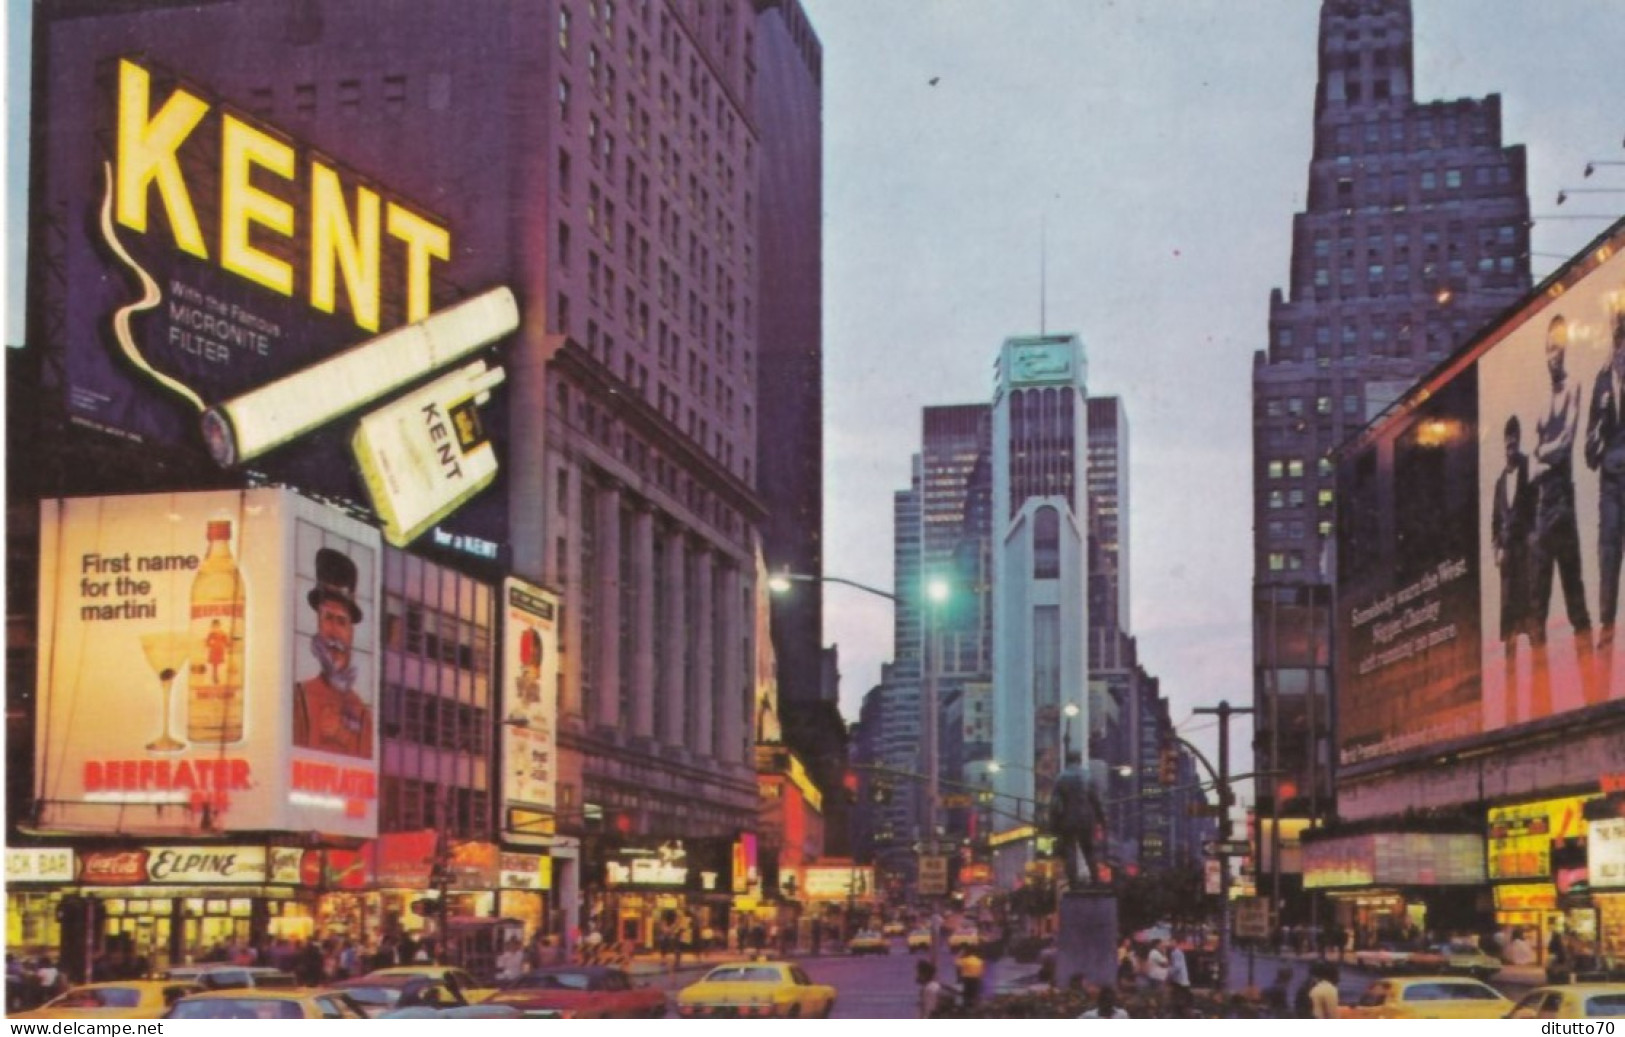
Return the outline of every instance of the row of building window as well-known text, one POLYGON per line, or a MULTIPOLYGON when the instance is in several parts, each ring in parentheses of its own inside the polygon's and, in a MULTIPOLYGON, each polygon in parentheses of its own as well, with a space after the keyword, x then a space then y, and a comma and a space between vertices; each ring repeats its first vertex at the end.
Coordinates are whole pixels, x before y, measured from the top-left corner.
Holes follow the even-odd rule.
MULTIPOLYGON (((1267 461, 1267 474, 1269 479, 1274 480, 1285 478, 1302 478, 1305 472, 1305 461, 1301 458, 1275 459, 1267 461)), ((1317 460, 1316 473, 1319 478, 1329 478, 1333 473, 1333 466, 1330 458, 1322 457, 1317 460)))
MULTIPOLYGON (((1306 498, 1304 489, 1268 490, 1267 499, 1268 507, 1272 510, 1287 508, 1298 508, 1304 506, 1306 498)), ((1327 488, 1316 490, 1316 503, 1319 508, 1331 508, 1334 502, 1334 491, 1327 488)))
POLYGON ((493 830, 490 799, 487 791, 458 787, 449 787, 433 782, 384 775, 380 783, 379 825, 381 831, 393 832, 440 829, 459 839, 489 839, 493 830))
POLYGON ((1361 123, 1348 123, 1335 127, 1332 136, 1335 157, 1343 157, 1362 151, 1416 152, 1466 145, 1491 144, 1488 117, 1481 111, 1473 111, 1462 116, 1452 113, 1424 114, 1419 117, 1409 113, 1397 117, 1381 118, 1372 113, 1372 117, 1361 123))

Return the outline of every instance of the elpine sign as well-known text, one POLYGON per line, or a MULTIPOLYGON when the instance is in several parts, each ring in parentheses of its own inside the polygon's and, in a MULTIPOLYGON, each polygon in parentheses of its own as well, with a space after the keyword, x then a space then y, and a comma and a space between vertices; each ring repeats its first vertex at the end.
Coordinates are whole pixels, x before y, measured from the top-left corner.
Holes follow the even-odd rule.
POLYGON ((80 855, 77 879, 84 885, 117 886, 132 885, 252 885, 265 883, 268 877, 266 848, 262 846, 208 846, 152 846, 116 851, 88 851, 80 855))

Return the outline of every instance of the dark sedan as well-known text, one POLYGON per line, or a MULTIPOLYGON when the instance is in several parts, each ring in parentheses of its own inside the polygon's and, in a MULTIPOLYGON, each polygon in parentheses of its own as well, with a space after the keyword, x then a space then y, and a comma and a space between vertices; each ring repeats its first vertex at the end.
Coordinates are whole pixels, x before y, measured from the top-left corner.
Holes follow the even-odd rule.
POLYGON ((660 990, 636 984, 624 970, 606 966, 552 966, 532 971, 507 984, 484 1003, 510 1005, 525 1010, 558 1010, 573 1018, 661 1018, 667 1011, 666 995, 660 990))

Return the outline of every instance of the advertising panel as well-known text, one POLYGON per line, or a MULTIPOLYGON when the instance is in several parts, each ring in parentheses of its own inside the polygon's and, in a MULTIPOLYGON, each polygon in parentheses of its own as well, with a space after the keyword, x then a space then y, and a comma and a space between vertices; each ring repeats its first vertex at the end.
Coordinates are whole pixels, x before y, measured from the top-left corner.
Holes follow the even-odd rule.
POLYGON ((71 848, 7 848, 5 852, 5 880, 8 884, 38 882, 72 882, 76 874, 75 851, 71 848))
POLYGON ((47 825, 93 831, 117 823, 124 832, 283 830, 370 838, 376 834, 377 781, 378 535, 363 523, 283 490, 265 489, 42 501, 36 779, 47 825))
MULTIPOLYGON (((78 19, 52 24, 46 119, 54 131, 42 139, 41 205, 60 216, 62 281, 45 300, 61 323, 65 402, 71 421, 131 441, 216 453, 203 415, 225 415, 227 404, 449 307, 473 288, 454 284, 461 252, 448 221, 400 192, 247 111, 185 73, 151 60, 141 34, 150 20, 78 19)), ((300 442, 252 462, 274 480, 358 503, 368 498, 345 455, 351 422, 334 422, 334 412, 308 415, 299 425, 300 442)), ((347 379, 313 378, 272 411, 286 415, 350 391, 347 379)), ((503 540, 501 508, 489 507, 461 516, 456 524, 482 543, 503 540)), ((374 360, 365 366, 401 389, 432 372, 374 360)), ((213 428, 227 433, 241 415, 213 428)), ((208 69, 211 58, 184 61, 208 69)), ((341 409, 364 401, 338 399, 341 409)))
POLYGON ((1429 886, 1481 885, 1485 878, 1483 841, 1479 836, 1465 833, 1377 833, 1314 841, 1303 846, 1304 888, 1354 888, 1378 885, 1429 886))
POLYGON ((1585 804, 1600 796, 1562 798, 1490 809, 1488 816, 1487 869, 1490 880, 1545 879, 1553 876, 1552 849, 1555 843, 1584 837, 1586 833, 1585 804))
POLYGON ((555 807, 557 754, 556 737, 558 671, 558 599, 553 593, 511 576, 503 582, 502 637, 503 797, 506 807, 522 806, 550 810, 555 807))
POLYGON ((210 846, 155 846, 113 851, 88 851, 80 855, 77 880, 82 884, 110 886, 164 884, 180 885, 263 884, 268 880, 267 851, 263 846, 210 846))
POLYGON ((1612 634, 1625 527, 1625 273, 1625 257, 1606 245, 1482 340, 1484 344, 1346 450, 1339 464, 1338 614, 1339 730, 1341 760, 1350 765, 1625 698, 1625 676, 1616 665, 1612 634))
POLYGON ((1625 818, 1616 817, 1593 821, 1588 825, 1588 870, 1592 888, 1599 890, 1625 889, 1625 818))
MULTIPOLYGON (((803 898, 807 900, 861 898, 869 897, 874 889, 873 866, 838 865, 834 866, 807 866, 802 869, 801 889, 803 898)), ((943 870, 946 874, 946 858, 943 858, 943 870)))

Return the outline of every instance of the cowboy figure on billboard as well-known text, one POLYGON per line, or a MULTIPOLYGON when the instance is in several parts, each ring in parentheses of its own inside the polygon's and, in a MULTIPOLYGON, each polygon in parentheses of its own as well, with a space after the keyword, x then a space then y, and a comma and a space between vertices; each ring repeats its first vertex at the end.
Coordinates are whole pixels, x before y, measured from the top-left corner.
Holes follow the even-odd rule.
POLYGON ((1548 406, 1536 425, 1537 438, 1532 476, 1536 491, 1535 526, 1532 535, 1532 627, 1537 669, 1535 699, 1531 711, 1535 719, 1551 713, 1550 685, 1545 676, 1547 626, 1554 569, 1559 578, 1581 672, 1588 672, 1592 647, 1589 616, 1583 585, 1572 459, 1581 421, 1582 391, 1578 379, 1567 375, 1564 361, 1570 333, 1562 315, 1554 317, 1547 330, 1545 355, 1552 388, 1548 406))
POLYGON ((316 584, 306 599, 317 614, 318 629, 311 639, 311 652, 320 665, 320 673, 295 685, 293 745, 370 760, 373 755, 373 719, 371 709, 355 691, 356 672, 352 656, 355 624, 362 621, 363 614, 355 599, 357 569, 351 558, 331 548, 320 548, 316 555, 316 584))
POLYGON ((1599 509, 1600 619, 1599 648, 1606 652, 1613 643, 1622 558, 1625 554, 1625 305, 1611 315, 1612 347, 1610 363, 1598 374, 1592 392, 1585 445, 1585 458, 1588 466, 1599 474, 1599 509))

